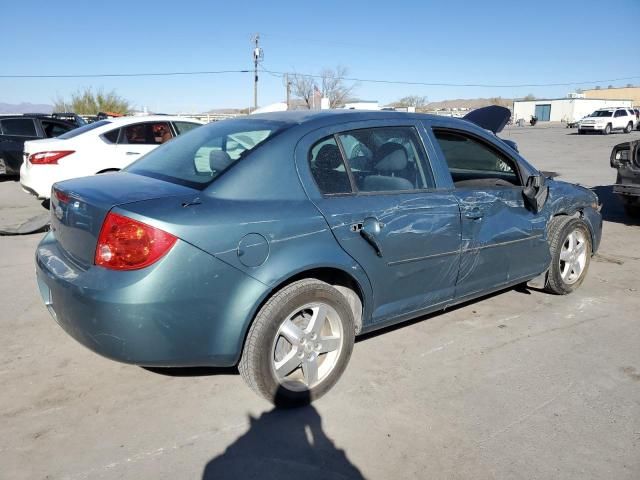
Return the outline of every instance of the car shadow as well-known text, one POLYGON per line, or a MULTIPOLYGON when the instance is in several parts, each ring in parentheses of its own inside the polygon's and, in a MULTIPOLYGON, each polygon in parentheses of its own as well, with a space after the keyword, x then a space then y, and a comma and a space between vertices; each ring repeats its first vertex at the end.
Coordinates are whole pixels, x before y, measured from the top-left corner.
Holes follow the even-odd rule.
POLYGON ((19 176, 11 175, 1 175, 0 178, 0 183, 12 181, 16 182, 19 181, 19 176))
POLYGON ((173 377, 190 377, 211 376, 238 375, 238 369, 235 367, 206 367, 200 366, 198 367, 141 367, 148 371, 159 375, 173 377))
POLYGON ((248 479, 269 479, 302 478, 306 480, 317 479, 364 479, 359 469, 348 459, 344 450, 337 448, 334 443, 323 430, 321 416, 312 405, 292 409, 274 408, 256 418, 249 416, 250 428, 221 454, 211 459, 205 466, 202 477, 203 480, 248 479))
POLYGON ((628 215, 624 210, 623 202, 617 194, 613 193, 613 185, 602 185, 590 188, 597 194, 603 206, 601 212, 604 221, 623 224, 630 226, 636 226, 640 225, 640 218, 635 218, 628 215))

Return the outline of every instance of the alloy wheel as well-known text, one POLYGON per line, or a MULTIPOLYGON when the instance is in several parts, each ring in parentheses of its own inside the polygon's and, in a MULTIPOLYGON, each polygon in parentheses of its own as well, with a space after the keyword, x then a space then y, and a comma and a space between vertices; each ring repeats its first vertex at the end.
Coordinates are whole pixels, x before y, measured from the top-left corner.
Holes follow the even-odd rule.
POLYGON ((587 260, 587 240, 584 232, 580 229, 575 229, 568 234, 562 246, 559 257, 559 264, 562 280, 567 284, 574 284, 579 280, 585 268, 587 260))
POLYGON ((297 309, 285 318, 279 327, 273 342, 271 357, 271 365, 272 371, 280 384, 285 388, 295 391, 309 390, 319 384, 329 375, 336 365, 343 347, 344 339, 342 323, 335 309, 326 303, 310 303, 297 309))

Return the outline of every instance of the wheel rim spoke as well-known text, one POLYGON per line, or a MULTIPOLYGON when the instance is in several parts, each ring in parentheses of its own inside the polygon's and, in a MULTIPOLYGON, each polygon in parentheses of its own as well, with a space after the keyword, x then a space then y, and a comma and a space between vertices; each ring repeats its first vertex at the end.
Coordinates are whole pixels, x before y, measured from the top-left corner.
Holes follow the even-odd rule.
POLYGON ((313 314, 306 329, 308 332, 312 332, 318 335, 322 329, 327 315, 327 309, 325 305, 320 305, 312 308, 313 314))
POLYGON ((283 336, 293 345, 297 345, 301 342, 304 332, 289 319, 281 325, 279 333, 283 336))
POLYGON ((281 380, 288 375, 301 365, 301 359, 299 358, 295 349, 293 349, 280 361, 275 361, 275 367, 277 375, 281 380))
POLYGON ((566 249, 563 248, 560 253, 560 260, 566 262, 570 260, 570 251, 566 249))
POLYGON ((302 367, 304 378, 306 385, 310 387, 317 381, 318 377, 318 365, 317 361, 314 356, 314 359, 310 360, 306 360, 302 362, 302 367))
POLYGON ((332 336, 330 337, 321 337, 319 343, 320 343, 320 347, 318 351, 318 354, 326 353, 331 352, 337 350, 340 346, 340 338, 336 336, 332 336))

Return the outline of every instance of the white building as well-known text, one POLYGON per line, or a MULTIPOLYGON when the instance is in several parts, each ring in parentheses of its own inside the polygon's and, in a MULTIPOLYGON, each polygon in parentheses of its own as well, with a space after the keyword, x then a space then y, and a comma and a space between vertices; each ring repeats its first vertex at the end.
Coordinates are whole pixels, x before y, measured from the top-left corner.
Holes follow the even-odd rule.
POLYGON ((539 121, 566 122, 571 122, 576 121, 598 109, 608 107, 631 107, 633 102, 630 100, 621 100, 586 98, 558 98, 554 99, 516 100, 513 105, 513 121, 515 122, 521 119, 528 122, 532 116, 536 116, 539 121))

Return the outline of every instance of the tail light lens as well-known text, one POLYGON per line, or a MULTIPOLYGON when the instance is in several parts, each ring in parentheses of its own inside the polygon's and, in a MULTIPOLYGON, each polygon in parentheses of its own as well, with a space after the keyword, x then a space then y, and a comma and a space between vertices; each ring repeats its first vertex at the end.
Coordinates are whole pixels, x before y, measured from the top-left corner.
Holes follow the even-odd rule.
POLYGON ((30 155, 28 159, 30 163, 35 165, 42 164, 57 164, 60 159, 69 155, 75 153, 75 151, 48 151, 35 153, 30 155))
POLYGON ((176 242, 176 237, 164 231, 127 217, 109 212, 102 226, 97 243, 95 255, 95 264, 112 270, 132 270, 144 268, 154 263, 166 254, 176 242))

